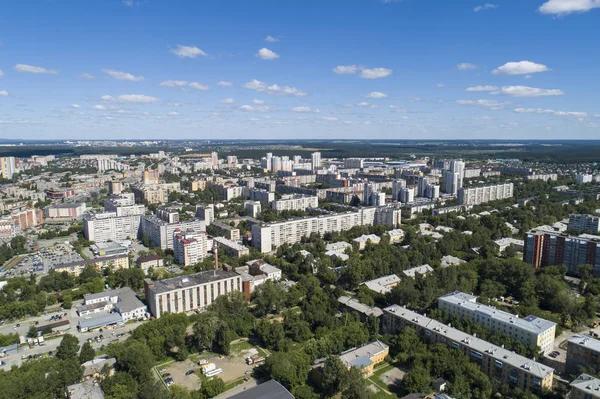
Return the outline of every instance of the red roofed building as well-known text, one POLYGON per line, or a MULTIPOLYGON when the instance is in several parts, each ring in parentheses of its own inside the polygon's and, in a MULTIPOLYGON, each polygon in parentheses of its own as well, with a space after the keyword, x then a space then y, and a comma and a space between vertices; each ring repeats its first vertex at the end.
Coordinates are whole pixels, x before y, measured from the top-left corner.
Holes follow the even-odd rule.
POLYGON ((206 232, 190 230, 183 232, 179 229, 174 230, 174 237, 173 241, 175 261, 179 264, 186 266, 192 265, 199 262, 207 256, 207 236, 206 232))

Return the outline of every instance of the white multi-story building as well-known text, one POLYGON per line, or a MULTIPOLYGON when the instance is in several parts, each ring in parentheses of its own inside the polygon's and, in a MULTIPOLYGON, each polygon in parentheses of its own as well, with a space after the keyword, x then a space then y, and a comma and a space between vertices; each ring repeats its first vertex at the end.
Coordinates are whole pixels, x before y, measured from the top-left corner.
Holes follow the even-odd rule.
POLYGON ((578 174, 576 175, 577 183, 580 184, 591 183, 593 180, 593 175, 589 174, 578 174))
POLYGON ((292 210, 300 210, 304 211, 308 208, 318 208, 318 197, 314 196, 300 195, 302 194, 295 195, 284 195, 281 199, 273 201, 271 204, 272 208, 277 211, 292 210))
POLYGON ((505 334, 516 340, 520 341, 525 345, 530 345, 538 347, 545 354, 549 353, 553 351, 556 328, 556 323, 531 315, 524 318, 519 318, 519 316, 500 310, 494 307, 482 304, 477 302, 477 297, 458 291, 438 298, 438 308, 461 319, 467 319, 473 322, 487 327, 490 331, 505 334))
POLYGON ((401 203, 411 203, 415 201, 415 192, 414 188, 410 187, 401 187, 399 191, 399 198, 398 198, 401 203))
POLYGON ((532 180, 536 180, 549 181, 547 180, 555 181, 558 179, 558 175, 555 173, 551 174, 534 174, 526 176, 526 179, 530 181, 532 180))
POLYGON ((147 310, 146 305, 138 299, 132 289, 128 287, 92 294, 84 295, 84 305, 77 308, 78 313, 80 317, 86 316, 101 312, 109 312, 114 309, 122 316, 123 322, 140 318, 146 316, 147 310))
POLYGON ((104 208, 106 212, 115 212, 117 216, 145 215, 146 207, 142 204, 135 204, 135 198, 133 193, 119 193, 121 194, 111 195, 108 199, 104 201, 104 208))
POLYGON ((479 177, 481 174, 481 169, 465 169, 464 172, 464 178, 472 178, 479 177))
POLYGON ((12 179, 13 175, 13 174, 17 172, 15 157, 0 157, 0 176, 4 179, 12 179))
POLYGON ((244 204, 244 208, 248 213, 251 217, 256 218, 260 214, 262 210, 261 204, 259 201, 255 201, 249 200, 251 201, 245 201, 244 204))
POLYGON ((252 226, 252 245, 264 253, 270 251, 285 243, 292 244, 298 242, 304 237, 309 237, 312 233, 323 234, 330 232, 336 232, 348 230, 355 226, 370 225, 388 225, 392 227, 398 227, 400 220, 400 210, 395 207, 374 207, 362 208, 357 211, 294 219, 279 222, 263 224, 256 224, 252 226))
POLYGON ((230 270, 216 269, 195 274, 177 277, 154 282, 149 279, 144 280, 145 295, 151 314, 157 318, 166 313, 179 313, 206 309, 218 296, 225 295, 231 292, 242 290, 242 279, 240 275, 230 270))
POLYGON ((364 159, 362 158, 348 158, 344 159, 344 168, 349 169, 362 169, 364 166, 364 159))
POLYGON ((402 179, 396 179, 398 180, 393 180, 392 185, 392 202, 396 202, 397 201, 403 202, 400 198, 402 188, 406 188, 406 180, 402 179))
POLYGON ((141 234, 149 239, 150 242, 164 250, 174 248, 173 239, 173 233, 178 229, 182 231, 186 231, 190 229, 197 231, 206 231, 206 226, 205 221, 199 220, 192 220, 181 222, 170 223, 156 216, 152 215, 153 216, 144 216, 141 221, 141 234))
POLYGON ((184 266, 194 265, 203 259, 207 256, 207 236, 206 232, 202 231, 189 230, 183 231, 176 229, 174 233, 173 242, 174 257, 176 262, 184 266))
POLYGON ((196 208, 196 217, 204 221, 206 226, 209 226, 214 220, 214 205, 210 204, 211 205, 197 205, 196 208))
POLYGON ((496 200, 500 200, 513 197, 513 183, 502 183, 495 185, 482 186, 467 188, 461 188, 458 192, 458 204, 463 205, 476 205, 496 200))
POLYGON ((591 231, 595 233, 600 231, 600 217, 598 216, 582 214, 574 214, 569 217, 568 229, 576 231, 591 231))
POLYGON ((45 207, 43 211, 45 219, 78 219, 82 217, 86 210, 86 203, 66 203, 64 204, 52 205, 45 207))
POLYGON ((89 213, 83 216, 84 226, 84 232, 86 239, 96 242, 119 241, 137 239, 140 233, 141 219, 142 215, 117 216, 116 212, 103 212, 101 213, 89 213))
POLYGON ((311 157, 313 170, 316 170, 320 168, 321 164, 321 153, 319 152, 315 152, 311 154, 311 157))

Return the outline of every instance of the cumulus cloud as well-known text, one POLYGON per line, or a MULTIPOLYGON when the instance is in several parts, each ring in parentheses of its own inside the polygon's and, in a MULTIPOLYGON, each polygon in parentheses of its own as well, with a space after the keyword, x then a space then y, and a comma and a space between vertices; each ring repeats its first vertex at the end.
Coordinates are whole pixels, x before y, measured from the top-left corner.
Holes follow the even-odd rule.
POLYGON ((375 106, 367 102, 361 102, 357 104, 358 107, 362 107, 365 108, 369 107, 373 107, 375 106))
POLYGON ((107 108, 107 107, 103 105, 95 105, 90 108, 93 110, 100 110, 100 111, 108 109, 107 108))
POLYGON ((365 97, 376 99, 386 98, 387 96, 387 94, 380 92, 374 91, 370 93, 365 97))
POLYGON ((253 104, 258 105, 262 105, 266 102, 265 101, 257 99, 254 99, 252 100, 253 104))
POLYGON ((556 89, 546 89, 536 88, 524 86, 504 86, 500 90, 490 93, 493 94, 501 94, 513 96, 518 97, 532 97, 553 96, 557 96, 565 94, 562 90, 556 89))
POLYGON ((48 69, 41 67, 37 66, 33 66, 25 64, 18 64, 16 65, 15 65, 14 69, 19 72, 24 72, 38 74, 58 74, 59 72, 58 70, 54 69, 48 69))
POLYGON ((192 46, 178 45, 177 44, 177 48, 170 50, 170 52, 182 58, 191 58, 195 59, 199 56, 208 56, 204 51, 193 45, 192 46))
POLYGON ((326 121, 338 121, 338 118, 334 117, 323 117, 322 119, 326 121))
POLYGON ((220 102, 223 104, 231 104, 235 102, 236 101, 232 98, 228 98, 223 100, 220 102))
POLYGON ((271 50, 267 48, 262 48, 257 52, 256 56, 264 60, 271 60, 279 58, 280 56, 271 50))
POLYGON ((573 13, 584 13, 593 9, 600 8, 600 0, 548 0, 537 9, 544 14, 565 15, 573 13))
POLYGON ((441 88, 445 87, 445 84, 441 83, 438 83, 436 86, 436 87, 441 88))
POLYGON ((168 88, 181 87, 185 86, 189 83, 187 81, 179 80, 165 80, 167 81, 162 81, 160 84, 161 87, 170 87, 168 88))
POLYGON ((391 75, 392 74, 392 70, 391 69, 383 68, 370 68, 372 69, 365 68, 361 68, 361 70, 360 77, 366 79, 375 79, 384 78, 391 75))
POLYGON ((307 95, 307 93, 296 88, 297 87, 285 86, 280 86, 276 84, 269 85, 265 82, 263 82, 255 79, 242 85, 243 88, 254 90, 258 92, 265 92, 271 95, 289 96, 293 96, 302 97, 307 95))
POLYGON ((478 68, 478 66, 474 64, 470 63, 461 63, 457 65, 457 69, 462 70, 460 71, 471 70, 478 68))
POLYGON ((549 71, 549 69, 546 65, 540 64, 535 63, 530 61, 521 61, 517 62, 508 62, 505 64, 492 71, 493 74, 498 75, 500 74, 505 75, 527 75, 542 72, 549 71))
POLYGON ((0 97, 4 97, 9 95, 9 93, 8 92, 4 90, 0 90, 0 97))
POLYGON ((239 108, 241 111, 250 112, 267 112, 271 111, 271 108, 267 106, 259 106, 255 107, 248 105, 244 105, 239 108))
POLYGON ((129 73, 115 70, 111 69, 103 69, 103 72, 115 79, 136 82, 143 81, 145 77, 141 76, 136 76, 129 73))
POLYGON ((80 109, 81 107, 81 105, 77 104, 72 104, 71 107, 76 109, 80 109))
POLYGON ((353 65, 339 65, 332 69, 333 72, 337 74, 355 74, 360 72, 359 77, 366 79, 375 79, 384 78, 392 74, 392 70, 387 68, 366 68, 361 66, 353 65))
POLYGON ((92 80, 96 79, 95 78, 95 76, 91 74, 87 73, 82 73, 77 76, 77 77, 81 79, 92 80))
POLYGON ((516 108, 513 112, 520 113, 528 113, 547 114, 551 114, 557 116, 569 116, 574 117, 585 118, 589 116, 586 112, 570 111, 559 111, 550 109, 536 108, 516 108))
POLYGON ((233 83, 228 81, 221 81, 217 82, 217 84, 218 86, 229 87, 233 86, 233 83))
POLYGON ((115 97, 109 95, 105 95, 100 98, 105 102, 120 103, 133 103, 144 104, 155 103, 159 101, 159 99, 151 96, 140 94, 128 94, 126 95, 122 95, 115 97))
POLYGON ((178 114, 179 113, 175 111, 171 111, 166 114, 169 116, 177 116, 178 114))
POLYGON ((273 36, 269 35, 268 35, 264 40, 268 42, 278 42, 279 40, 279 39, 273 36))
POLYGON ((465 90, 468 92, 479 92, 492 91, 496 91, 500 89, 496 86, 485 85, 483 86, 477 86, 469 87, 465 90))
POLYGON ((457 103, 462 105, 466 105, 483 107, 488 108, 494 110, 502 109, 506 105, 510 103, 506 102, 501 102, 494 100, 485 100, 479 99, 481 100, 457 100, 457 103))
POLYGON ((476 6, 474 9, 475 13, 476 12, 493 9, 497 8, 498 6, 494 4, 490 3, 485 3, 484 5, 476 6))
POLYGON ((292 110, 293 112, 302 113, 318 113, 321 111, 317 109, 315 109, 313 110, 312 108, 304 106, 296 106, 298 107, 293 107, 292 110))
POLYGON ((358 70, 358 66, 354 65, 349 65, 343 66, 345 65, 339 65, 332 69, 333 72, 337 74, 355 74, 358 70))
POLYGON ((198 82, 190 82, 188 86, 201 91, 205 91, 209 90, 209 87, 198 82))

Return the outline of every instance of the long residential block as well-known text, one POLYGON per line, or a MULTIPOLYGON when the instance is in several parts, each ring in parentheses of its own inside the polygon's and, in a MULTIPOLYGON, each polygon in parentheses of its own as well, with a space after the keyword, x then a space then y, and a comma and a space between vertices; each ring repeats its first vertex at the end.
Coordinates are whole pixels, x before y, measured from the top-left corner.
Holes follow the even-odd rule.
POLYGON ((528 389, 536 391, 543 388, 551 390, 554 376, 554 369, 478 338, 398 305, 393 305, 384 309, 382 325, 385 333, 396 333, 407 327, 414 328, 421 339, 429 344, 443 344, 465 354, 473 362, 479 365, 482 371, 491 378, 515 388, 528 389))
POLYGON ((490 331, 505 334, 516 340, 520 341, 525 345, 530 345, 538 347, 545 354, 549 353, 553 350, 556 328, 556 323, 532 315, 522 318, 494 307, 482 304, 476 301, 478 297, 458 291, 438 298, 438 308, 461 319, 467 319, 473 322, 487 327, 490 331))
POLYGON ((513 183, 504 183, 500 184, 465 188, 460 188, 458 191, 458 205, 476 205, 492 201, 505 199, 513 197, 513 191, 514 187, 513 183))

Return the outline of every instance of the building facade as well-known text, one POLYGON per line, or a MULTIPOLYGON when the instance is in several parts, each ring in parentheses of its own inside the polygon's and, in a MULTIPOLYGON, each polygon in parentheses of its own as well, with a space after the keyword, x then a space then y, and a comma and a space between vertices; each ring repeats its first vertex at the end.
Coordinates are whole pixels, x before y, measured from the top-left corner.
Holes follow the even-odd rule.
POLYGON ((575 231, 591 231, 594 233, 598 233, 600 230, 600 218, 599 216, 580 214, 574 214, 569 217, 568 229, 575 231))
POLYGON ((514 188, 513 183, 500 183, 502 184, 465 188, 458 189, 458 204, 463 205, 476 205, 492 201, 505 199, 513 197, 513 190, 514 188))
POLYGON ((199 262, 207 256, 207 234, 203 231, 189 230, 181 231, 178 229, 174 231, 173 243, 174 257, 176 262, 184 266, 194 265, 199 262))
POLYGON ((318 197, 314 196, 296 195, 285 195, 281 199, 273 201, 271 204, 272 208, 277 211, 294 210, 300 210, 304 211, 308 208, 318 208, 318 197))

